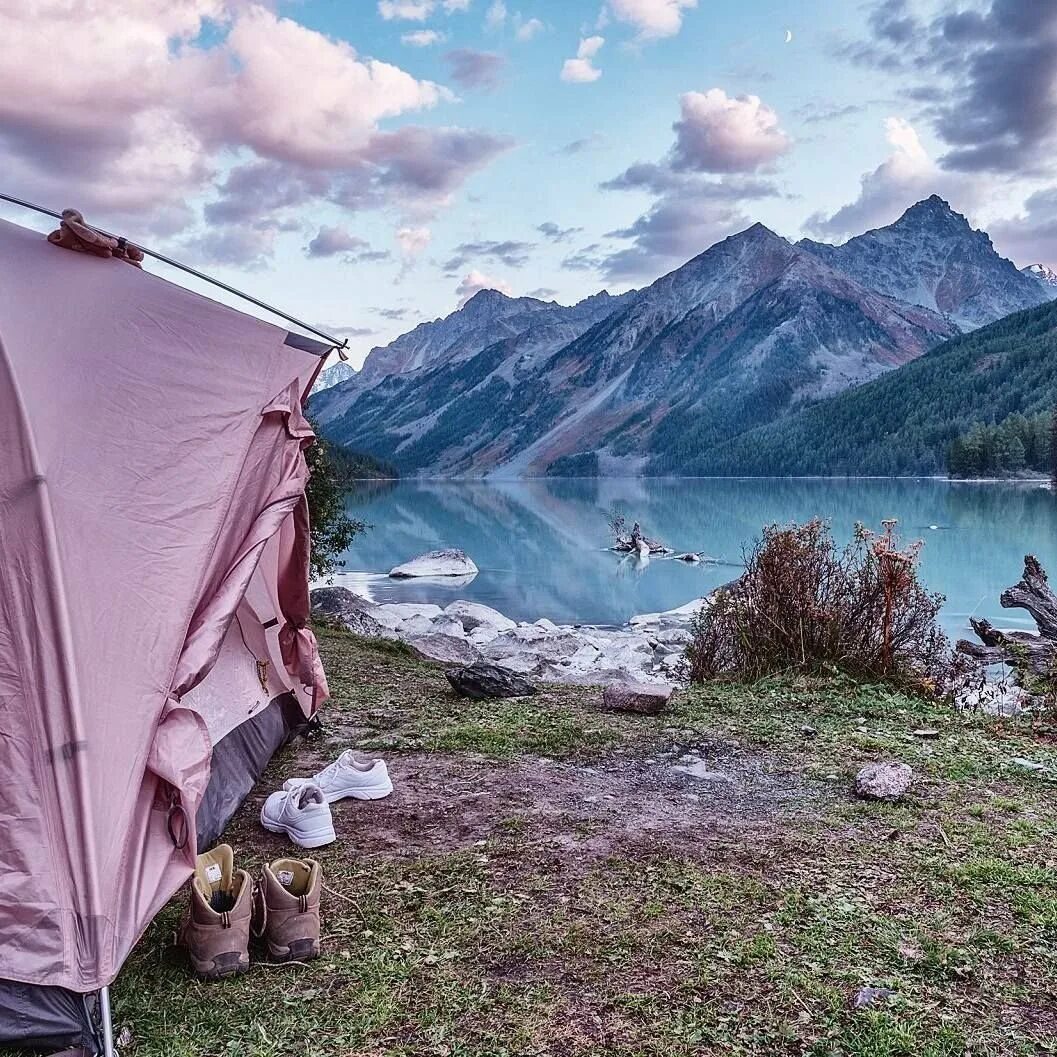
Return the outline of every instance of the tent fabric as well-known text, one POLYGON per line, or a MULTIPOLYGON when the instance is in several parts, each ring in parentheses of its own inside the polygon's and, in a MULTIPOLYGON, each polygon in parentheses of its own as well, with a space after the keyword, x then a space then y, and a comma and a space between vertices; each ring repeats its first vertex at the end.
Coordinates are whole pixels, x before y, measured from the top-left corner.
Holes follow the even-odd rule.
POLYGON ((0 980, 0 1039, 15 1044, 57 1047, 83 1047, 90 1053, 102 1052, 102 1040, 98 1027, 99 1012, 96 997, 76 994, 65 989, 44 987, 0 980))
POLYGON ((286 332, 120 262, 60 250, 33 232, 0 222, 0 606, 0 823, 0 979, 89 993, 111 982, 143 928, 190 874, 196 846, 195 817, 209 782, 214 729, 231 732, 255 702, 221 695, 234 654, 224 648, 238 613, 251 613, 265 636, 261 692, 290 691, 308 715, 327 693, 314 647, 286 581, 307 578, 303 445, 309 441, 299 402, 319 367, 318 357, 287 342, 286 332))

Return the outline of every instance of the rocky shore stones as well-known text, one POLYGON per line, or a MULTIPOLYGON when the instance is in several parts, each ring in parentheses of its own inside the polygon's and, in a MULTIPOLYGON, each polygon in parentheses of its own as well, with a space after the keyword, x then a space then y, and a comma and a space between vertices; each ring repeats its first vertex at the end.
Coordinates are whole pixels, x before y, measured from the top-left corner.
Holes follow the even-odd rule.
POLYGON ((603 706, 608 710, 652 715, 662 712, 667 706, 673 694, 673 688, 667 685, 635 683, 617 683, 606 686, 603 693, 603 706))
POLYGON ((458 696, 481 700, 530 696, 537 693, 537 688, 527 679, 507 669, 483 661, 457 669, 450 669, 445 672, 447 679, 458 696))

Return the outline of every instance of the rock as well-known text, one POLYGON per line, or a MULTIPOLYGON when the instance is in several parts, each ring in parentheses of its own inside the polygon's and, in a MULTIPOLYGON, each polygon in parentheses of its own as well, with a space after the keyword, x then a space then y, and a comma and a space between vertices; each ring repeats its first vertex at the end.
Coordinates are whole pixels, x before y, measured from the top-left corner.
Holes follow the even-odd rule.
POLYGON ((537 693, 537 688, 526 679, 504 668, 484 662, 478 662, 468 666, 446 671, 446 677, 457 695, 478 700, 529 696, 537 693))
POLYGON ((371 611, 371 615, 382 624, 391 629, 396 630, 416 616, 430 621, 444 613, 439 606, 428 604, 406 603, 387 603, 374 607, 371 611))
POLYGON ((730 776, 723 772, 711 769, 706 761, 696 757, 686 757, 670 769, 704 781, 723 782, 731 782, 730 776))
POLYGON ((425 659, 445 663, 471 665, 478 661, 479 655, 472 645, 464 639, 436 633, 430 633, 421 635, 413 635, 403 639, 409 647, 425 659))
POLYGON ((397 632, 402 638, 408 638, 418 635, 440 634, 459 639, 467 639, 462 623, 442 613, 440 616, 431 619, 420 615, 413 616, 399 625, 397 632))
POLYGON ((937 729, 933 728, 920 728, 913 731, 913 736, 924 739, 933 739, 938 738, 941 732, 937 729))
POLYGON ((441 577, 475 575, 479 570, 472 560, 461 550, 453 548, 428 552, 393 568, 389 575, 394 578, 433 577, 441 577))
POLYGON ((498 636, 498 632, 482 625, 469 633, 468 638, 474 645, 479 647, 495 640, 498 636))
POLYGON ((547 618, 541 618, 534 623, 534 626, 546 632, 557 632, 560 630, 558 626, 547 618))
POLYGON ((869 764, 859 771, 855 780, 855 792, 860 798, 893 802, 901 799, 909 789, 913 778, 913 771, 907 764, 897 761, 869 764))
POLYGON ((701 560, 700 556, 694 552, 687 552, 687 553, 676 555, 674 559, 688 563, 699 563, 701 560))
POLYGON ((458 600, 448 605, 444 610, 445 614, 462 622, 465 632, 470 633, 480 628, 490 629, 496 632, 510 630, 517 626, 515 622, 496 610, 485 605, 464 600, 458 600))
POLYGON ((673 694, 672 687, 665 685, 651 685, 640 683, 626 682, 607 686, 603 693, 603 704, 606 709, 644 714, 657 714, 666 708, 673 694))
POLYGON ((895 996, 896 992, 884 987, 867 986, 860 989, 851 1000, 851 1009, 856 1010, 886 1003, 891 998, 895 996))
POLYGON ((377 607, 345 587, 332 586, 314 589, 310 594, 313 612, 321 614, 340 623, 355 634, 371 637, 383 636, 389 629, 374 616, 377 607))

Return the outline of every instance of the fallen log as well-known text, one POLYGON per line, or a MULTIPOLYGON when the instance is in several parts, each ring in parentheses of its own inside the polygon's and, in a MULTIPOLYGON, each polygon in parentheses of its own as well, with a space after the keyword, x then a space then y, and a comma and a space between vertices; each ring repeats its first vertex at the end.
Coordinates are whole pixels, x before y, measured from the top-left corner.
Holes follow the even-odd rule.
POLYGON ((1057 596, 1049 586, 1047 574, 1035 556, 1027 555, 1024 560, 1024 572, 1021 580, 1000 595, 1000 604, 1007 609, 1025 609, 1038 627, 1037 633, 1016 631, 1006 632, 997 629, 987 620, 970 618, 970 624, 980 641, 959 640, 956 647, 959 652, 985 665, 1004 663, 1013 668, 1021 685, 1030 684, 1026 689, 1033 688, 1039 680, 1051 682, 1057 679, 1057 596))

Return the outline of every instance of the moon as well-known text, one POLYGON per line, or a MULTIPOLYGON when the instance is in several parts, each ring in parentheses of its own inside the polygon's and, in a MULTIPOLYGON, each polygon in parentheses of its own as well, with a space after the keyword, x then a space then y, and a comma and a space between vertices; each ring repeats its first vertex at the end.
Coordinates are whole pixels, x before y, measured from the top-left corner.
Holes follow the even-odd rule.
POLYGON ((785 34, 785 43, 790 43, 793 39, 793 34, 790 29, 786 29, 785 34))

